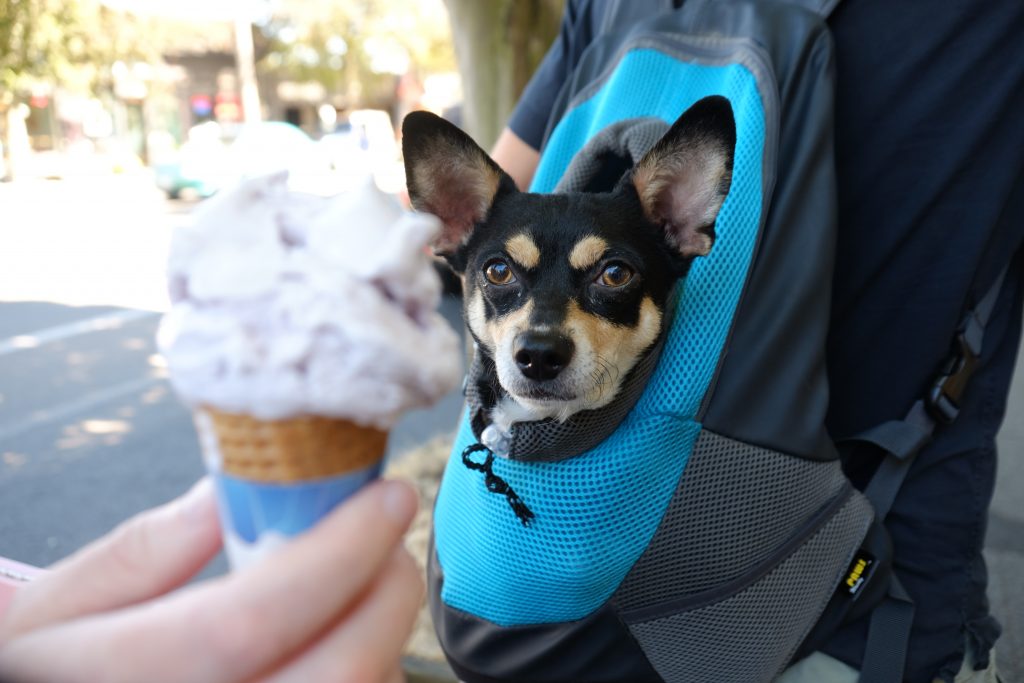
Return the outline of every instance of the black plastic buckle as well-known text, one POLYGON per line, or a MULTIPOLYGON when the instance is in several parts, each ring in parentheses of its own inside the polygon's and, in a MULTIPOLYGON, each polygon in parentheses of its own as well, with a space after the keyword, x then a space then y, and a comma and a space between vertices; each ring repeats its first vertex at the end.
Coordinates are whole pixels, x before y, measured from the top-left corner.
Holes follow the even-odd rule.
POLYGON ((972 347, 964 332, 960 332, 956 339, 957 348, 946 364, 929 392, 927 404, 931 415, 938 421, 948 424, 953 422, 959 414, 962 397, 978 363, 979 355, 972 347))

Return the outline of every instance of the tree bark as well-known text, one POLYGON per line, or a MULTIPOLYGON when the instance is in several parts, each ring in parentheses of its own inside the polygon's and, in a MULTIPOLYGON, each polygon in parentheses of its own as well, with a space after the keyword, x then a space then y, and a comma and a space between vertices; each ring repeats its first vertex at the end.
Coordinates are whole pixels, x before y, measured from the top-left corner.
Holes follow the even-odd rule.
POLYGON ((517 100, 557 33, 564 0, 445 0, 449 13, 456 56, 462 78, 464 99, 463 127, 484 149, 490 149, 504 125, 517 100))

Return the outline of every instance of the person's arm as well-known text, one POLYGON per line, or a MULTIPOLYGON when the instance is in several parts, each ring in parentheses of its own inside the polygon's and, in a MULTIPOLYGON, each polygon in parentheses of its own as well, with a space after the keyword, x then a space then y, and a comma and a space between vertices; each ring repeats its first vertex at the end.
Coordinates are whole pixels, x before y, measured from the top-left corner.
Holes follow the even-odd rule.
POLYGON ((401 681, 400 655, 423 596, 423 583, 414 562, 402 547, 401 538, 415 514, 415 495, 406 484, 376 482, 331 513, 316 526, 255 567, 172 592, 206 564, 221 546, 213 493, 207 481, 177 501, 142 514, 56 566, 54 570, 19 589, 6 613, 0 616, 0 680, 13 683, 33 681, 127 681, 225 683, 254 680, 310 682, 348 680, 375 683, 401 681))
POLYGON ((507 126, 501 133, 492 150, 491 156, 513 179, 519 189, 524 191, 528 189, 538 165, 540 156, 538 151, 524 141, 507 126))
POLYGON ((538 166, 543 138, 557 95, 571 73, 584 49, 593 38, 594 4, 591 0, 568 0, 564 9, 559 33, 524 90, 505 128, 494 145, 491 156, 513 179, 521 190, 528 189, 538 166))

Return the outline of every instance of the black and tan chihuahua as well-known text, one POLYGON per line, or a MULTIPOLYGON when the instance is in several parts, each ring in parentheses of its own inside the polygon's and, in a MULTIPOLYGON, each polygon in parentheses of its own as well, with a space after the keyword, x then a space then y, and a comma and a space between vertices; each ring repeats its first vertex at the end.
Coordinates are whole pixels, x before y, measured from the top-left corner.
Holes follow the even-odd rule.
POLYGON ((519 192, 511 178, 465 133, 432 113, 414 112, 403 122, 403 147, 409 195, 415 209, 439 216, 444 229, 433 247, 462 278, 465 320, 481 354, 488 354, 502 393, 490 417, 504 432, 512 423, 548 419, 564 420, 580 411, 603 407, 613 400, 627 374, 660 337, 673 284, 686 275, 694 258, 708 254, 715 240, 714 224, 730 186, 736 135, 732 108, 726 98, 709 96, 686 110, 649 152, 607 192, 539 194, 519 192))

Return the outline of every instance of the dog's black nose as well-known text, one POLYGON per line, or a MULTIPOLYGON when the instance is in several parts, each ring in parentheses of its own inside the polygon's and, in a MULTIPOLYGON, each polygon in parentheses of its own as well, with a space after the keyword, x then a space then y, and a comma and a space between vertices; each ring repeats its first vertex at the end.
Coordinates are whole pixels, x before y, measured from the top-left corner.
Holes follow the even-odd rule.
POLYGON ((523 375, 531 380, 542 381, 554 379, 571 361, 574 351, 574 343, 568 338, 558 334, 528 331, 521 334, 515 339, 513 353, 515 361, 523 375))

